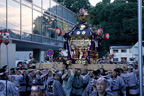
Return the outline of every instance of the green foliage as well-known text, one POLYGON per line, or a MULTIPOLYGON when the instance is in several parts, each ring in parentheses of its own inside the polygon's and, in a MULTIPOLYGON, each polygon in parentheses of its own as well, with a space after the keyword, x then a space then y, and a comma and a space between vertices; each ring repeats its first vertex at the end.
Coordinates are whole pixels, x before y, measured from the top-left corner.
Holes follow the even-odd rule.
MULTIPOLYGON (((96 16, 90 20, 90 22, 93 28, 103 27, 104 33, 109 33, 110 35, 110 39, 108 40, 103 40, 101 43, 101 50, 99 55, 100 57, 106 54, 107 51, 109 51, 109 47, 112 46, 132 45, 134 45, 138 40, 138 11, 137 0, 116 0, 112 3, 109 2, 112 0, 103 0, 94 6, 90 6, 90 3, 87 1, 89 0, 62 0, 63 4, 68 8, 73 11, 77 13, 79 12, 79 9, 83 7, 83 8, 88 9, 90 15, 96 16), (128 3, 125 2, 128 1, 128 3)), ((143 16, 143 23, 144 21, 144 15, 143 16)), ((59 0, 60 3, 61 0, 59 0)), ((143 37, 144 39, 144 34, 143 37)), ((143 12, 144 13, 144 9, 143 12)), ((144 0, 143 1, 144 3, 144 0)), ((143 30, 144 32, 144 29, 143 30)))
POLYGON ((91 6, 89 2, 89 0, 57 0, 58 2, 62 4, 63 1, 64 6, 65 6, 69 9, 76 13, 78 13, 80 8, 89 9, 91 6))
POLYGON ((105 4, 110 4, 110 1, 112 0, 103 0, 101 1, 105 4))
POLYGON ((109 33, 110 35, 110 39, 106 41, 107 40, 103 40, 102 43, 101 47, 102 47, 100 52, 99 52, 100 57, 104 55, 108 50, 109 52, 109 47, 112 46, 131 45, 135 44, 138 40, 138 17, 137 12, 138 14, 137 7, 137 3, 133 2, 126 3, 122 2, 118 2, 110 3, 111 4, 105 3, 107 2, 103 0, 103 2, 99 3, 94 7, 92 7, 88 12, 96 17, 90 20, 93 22, 91 22, 94 27, 99 28, 97 27, 102 27, 104 31, 104 33, 109 33))

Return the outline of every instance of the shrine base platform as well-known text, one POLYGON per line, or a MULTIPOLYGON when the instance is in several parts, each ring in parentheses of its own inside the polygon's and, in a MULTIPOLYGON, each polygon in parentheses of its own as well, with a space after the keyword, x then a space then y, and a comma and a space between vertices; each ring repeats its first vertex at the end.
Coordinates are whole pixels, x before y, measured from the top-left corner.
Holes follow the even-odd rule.
MULTIPOLYGON (((73 69, 74 68, 86 69, 91 70, 96 70, 100 68, 104 68, 106 70, 112 70, 116 68, 122 68, 128 66, 124 64, 89 64, 85 65, 81 64, 72 64, 68 66, 70 67, 69 68, 73 69)), ((53 64, 54 63, 48 64, 44 64, 40 63, 42 64, 36 64, 36 68, 39 69, 43 69, 48 68, 49 69, 53 68, 53 64)), ((60 69, 65 67, 66 66, 62 64, 64 63, 58 63, 57 68, 60 69)), ((54 67, 55 69, 56 67, 57 66, 54 67)))

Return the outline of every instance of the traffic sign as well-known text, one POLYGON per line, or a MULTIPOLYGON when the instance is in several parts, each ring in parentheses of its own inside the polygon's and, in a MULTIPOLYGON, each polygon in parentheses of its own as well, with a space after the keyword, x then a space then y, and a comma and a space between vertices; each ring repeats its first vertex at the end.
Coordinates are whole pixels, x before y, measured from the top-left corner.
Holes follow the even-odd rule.
POLYGON ((52 56, 54 53, 52 49, 49 49, 47 52, 48 57, 49 56, 52 56))

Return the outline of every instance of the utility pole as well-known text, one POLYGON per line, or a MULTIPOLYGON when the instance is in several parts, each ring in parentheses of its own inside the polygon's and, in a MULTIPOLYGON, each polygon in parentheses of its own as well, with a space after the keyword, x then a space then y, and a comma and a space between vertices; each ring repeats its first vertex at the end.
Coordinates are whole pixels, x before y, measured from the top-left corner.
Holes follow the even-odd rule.
POLYGON ((139 69, 139 83, 140 95, 138 96, 143 96, 143 66, 142 53, 143 53, 142 50, 142 0, 138 0, 138 63, 139 67, 138 65, 139 69))

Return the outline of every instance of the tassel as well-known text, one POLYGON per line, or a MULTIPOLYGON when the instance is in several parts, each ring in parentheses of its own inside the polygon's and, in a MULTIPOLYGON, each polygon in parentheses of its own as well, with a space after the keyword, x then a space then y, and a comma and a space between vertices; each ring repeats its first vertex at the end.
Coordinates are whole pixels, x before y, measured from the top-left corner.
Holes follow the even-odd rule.
POLYGON ((95 42, 95 47, 98 47, 98 42, 97 41, 93 41, 95 42))
POLYGON ((77 46, 77 37, 76 39, 75 46, 77 46))
POLYGON ((102 47, 101 49, 101 44, 102 43, 98 42, 98 46, 97 50, 100 51, 101 51, 102 47))
POLYGON ((83 40, 83 48, 85 44, 84 42, 84 38, 83 40))
POLYGON ((64 45, 64 47, 62 48, 66 49, 67 42, 65 40, 64 45))
POLYGON ((91 45, 91 43, 89 39, 88 40, 88 44, 91 45))
POLYGON ((95 50, 95 42, 93 41, 92 40, 93 44, 92 47, 93 45, 92 50, 95 50))
POLYGON ((69 40, 71 46, 72 44, 72 37, 70 41, 69 40))

